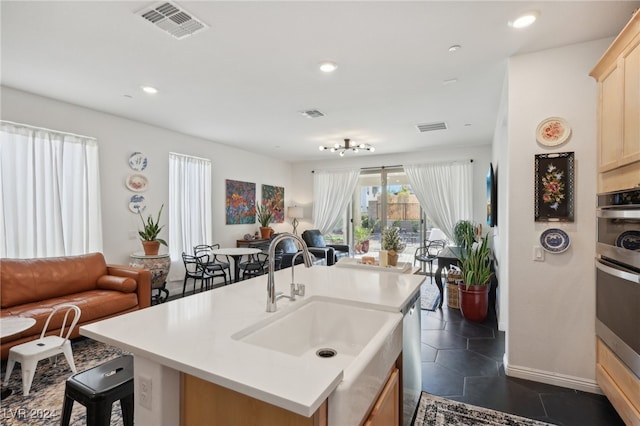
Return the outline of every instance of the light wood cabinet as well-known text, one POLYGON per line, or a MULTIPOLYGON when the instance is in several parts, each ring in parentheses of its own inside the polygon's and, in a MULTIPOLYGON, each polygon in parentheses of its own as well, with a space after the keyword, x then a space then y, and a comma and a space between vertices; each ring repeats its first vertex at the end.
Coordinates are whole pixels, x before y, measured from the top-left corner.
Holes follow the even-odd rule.
POLYGON ((630 369, 599 339, 597 339, 597 359, 596 378, 598 383, 601 388, 627 426, 640 426, 640 381, 630 369))
POLYGON ((598 193, 640 186, 640 12, 636 11, 630 22, 624 28, 590 73, 598 82, 598 123, 597 148, 598 162, 598 193))
POLYGON ((363 424, 366 426, 399 426, 400 420, 400 399, 399 370, 394 368, 381 393, 374 405, 367 419, 363 424))

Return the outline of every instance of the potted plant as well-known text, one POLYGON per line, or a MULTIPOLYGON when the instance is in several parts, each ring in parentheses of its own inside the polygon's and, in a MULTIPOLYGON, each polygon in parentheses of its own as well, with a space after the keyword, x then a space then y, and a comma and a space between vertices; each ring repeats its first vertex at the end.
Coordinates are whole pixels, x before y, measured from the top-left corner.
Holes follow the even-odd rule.
POLYGON ((257 219, 261 226, 260 227, 261 239, 268 239, 271 233, 271 229, 269 226, 273 218, 273 214, 266 204, 262 204, 257 207, 256 212, 257 219))
POLYGON ((466 245, 467 239, 471 238, 473 241, 474 233, 474 226, 472 222, 468 220, 460 220, 454 225, 453 232, 454 242, 456 246, 465 249, 466 245))
POLYGON ((140 230, 139 233, 145 254, 148 256, 157 255, 159 250, 160 244, 167 246, 166 240, 164 240, 157 237, 164 226, 159 225, 160 216, 164 205, 162 205, 158 213, 157 217, 154 222, 152 215, 149 215, 146 222, 139 209, 137 209, 143 225, 143 230, 140 230))
POLYGON ((488 310, 488 296, 490 288, 492 275, 491 266, 491 251, 488 245, 488 236, 486 235, 476 242, 472 233, 467 235, 465 242, 465 248, 460 251, 459 260, 462 277, 462 281, 458 286, 460 310, 463 316, 467 319, 477 322, 483 322, 486 318, 488 310))
POLYGON ((382 235, 382 241, 381 245, 383 250, 388 250, 387 256, 389 266, 396 266, 398 258, 398 253, 402 252, 405 248, 405 244, 400 241, 400 237, 399 228, 395 227, 388 227, 383 230, 382 235))
POLYGON ((372 234, 372 229, 361 226, 357 226, 354 230, 354 236, 356 243, 355 248, 356 252, 363 253, 367 253, 369 249, 369 239, 372 234))

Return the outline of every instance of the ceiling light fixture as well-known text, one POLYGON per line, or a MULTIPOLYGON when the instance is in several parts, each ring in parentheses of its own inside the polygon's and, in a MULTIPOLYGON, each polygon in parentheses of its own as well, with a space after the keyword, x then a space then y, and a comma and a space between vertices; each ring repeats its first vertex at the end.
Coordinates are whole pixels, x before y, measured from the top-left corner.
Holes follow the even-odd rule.
POLYGON ((363 150, 373 152, 375 151, 375 148, 369 144, 363 144, 365 143, 357 144, 352 144, 350 139, 344 139, 344 146, 336 143, 333 147, 320 146, 319 150, 323 151, 328 150, 331 152, 339 152, 340 157, 344 156, 345 152, 349 151, 353 151, 355 153, 359 152, 359 150, 363 150))
POLYGON ((337 68, 338 67, 336 63, 331 61, 324 61, 320 63, 319 67, 322 72, 329 73, 334 72, 337 68))
POLYGON ((533 11, 535 12, 529 12, 520 16, 513 21, 510 21, 509 24, 512 28, 520 29, 525 28, 533 24, 537 19, 540 13, 533 11))
POLYGON ((151 86, 141 86, 141 89, 146 93, 150 94, 154 94, 158 93, 158 90, 155 88, 151 86))
POLYGON ((457 51, 461 49, 461 45, 453 45, 448 48, 449 52, 453 52, 457 51))

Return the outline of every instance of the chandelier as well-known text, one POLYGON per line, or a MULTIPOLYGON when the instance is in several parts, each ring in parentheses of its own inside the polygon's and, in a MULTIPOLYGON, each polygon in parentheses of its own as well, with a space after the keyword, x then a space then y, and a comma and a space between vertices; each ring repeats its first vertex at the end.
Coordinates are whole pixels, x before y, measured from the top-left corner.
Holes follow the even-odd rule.
POLYGON ((352 144, 350 139, 344 139, 344 144, 342 145, 336 143, 334 146, 330 147, 324 146, 320 146, 318 149, 322 151, 329 150, 332 152, 339 152, 339 156, 344 156, 345 152, 350 151, 356 152, 356 153, 360 150, 364 150, 374 152, 375 148, 369 144, 363 144, 365 143, 357 144, 352 144))

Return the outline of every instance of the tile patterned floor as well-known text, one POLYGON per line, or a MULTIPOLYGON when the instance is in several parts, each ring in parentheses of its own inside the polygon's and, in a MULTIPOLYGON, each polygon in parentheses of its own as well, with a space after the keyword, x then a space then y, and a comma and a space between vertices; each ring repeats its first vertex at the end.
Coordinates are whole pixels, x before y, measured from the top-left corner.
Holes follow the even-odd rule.
POLYGON ((442 308, 434 312, 422 310, 422 372, 423 390, 432 394, 467 403, 563 426, 625 426, 623 422, 605 397, 579 391, 505 376, 503 365, 504 343, 504 332, 498 331, 495 312, 491 312, 486 321, 480 324, 467 321, 461 315, 459 310, 447 308, 446 300, 442 308))

